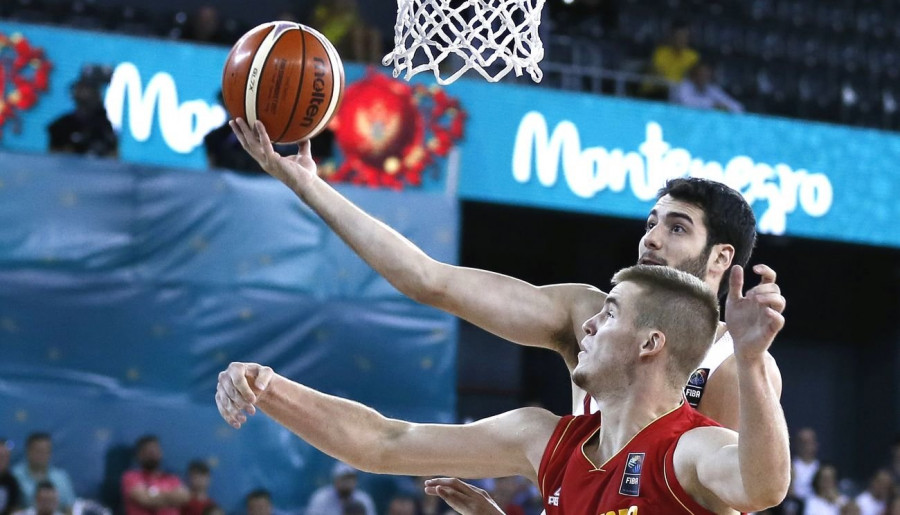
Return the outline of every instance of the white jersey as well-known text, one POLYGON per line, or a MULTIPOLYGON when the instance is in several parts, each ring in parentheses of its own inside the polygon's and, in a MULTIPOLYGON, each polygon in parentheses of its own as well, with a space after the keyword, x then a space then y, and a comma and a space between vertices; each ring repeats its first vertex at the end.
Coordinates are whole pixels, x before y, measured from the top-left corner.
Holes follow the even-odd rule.
POLYGON ((726 331, 720 338, 713 343, 700 365, 691 376, 684 390, 685 396, 690 404, 696 408, 699 404, 709 379, 718 367, 730 356, 734 354, 734 343, 730 333, 726 331))
MULTIPOLYGON (((689 404, 696 408, 698 406, 708 380, 723 362, 734 353, 734 343, 730 333, 726 331, 722 336, 713 343, 700 365, 691 376, 685 387, 684 392, 689 404)), ((587 406, 589 397, 585 397, 585 401, 572 413, 576 415, 584 414, 587 406)), ((590 413, 596 412, 599 408, 595 400, 590 398, 590 413)))

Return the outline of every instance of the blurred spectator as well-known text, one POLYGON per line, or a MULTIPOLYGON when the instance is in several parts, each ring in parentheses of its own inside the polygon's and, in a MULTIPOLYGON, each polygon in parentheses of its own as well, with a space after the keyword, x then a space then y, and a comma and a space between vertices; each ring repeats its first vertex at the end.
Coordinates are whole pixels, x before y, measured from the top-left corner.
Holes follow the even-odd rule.
POLYGON ((891 447, 890 468, 893 478, 895 484, 900 485, 900 435, 898 435, 893 443, 891 447))
MULTIPOLYGON (((353 499, 348 499, 343 505, 343 510, 342 515, 366 515, 366 508, 364 504, 358 501, 353 499)), ((408 515, 416 515, 414 510, 408 515)), ((391 515, 390 505, 388 509, 388 514, 391 515)))
POLYGON ((520 477, 521 486, 519 491, 514 499, 515 503, 522 507, 526 515, 540 515, 543 511, 543 504, 542 497, 539 490, 536 485, 520 477))
POLYGON ((393 496, 388 504, 387 515, 417 515, 418 512, 416 499, 408 495, 401 494, 393 496))
POLYGON ((229 125, 226 123, 207 134, 204 138, 204 146, 206 153, 208 167, 214 169, 226 169, 244 172, 265 173, 255 160, 243 149, 229 125))
POLYGON ((299 16, 294 12, 289 10, 285 10, 280 12, 274 19, 276 20, 294 22, 299 22, 299 16))
MULTIPOLYGON (((863 515, 859 507, 855 502, 849 501, 841 507, 839 514, 842 515, 863 515)), ((884 513, 882 512, 877 512, 881 515, 884 513)))
POLYGON ((205 43, 220 44, 233 44, 232 39, 223 28, 220 11, 213 4, 206 4, 199 7, 188 15, 185 27, 181 35, 182 39, 205 43))
POLYGON ((885 513, 885 515, 900 515, 900 496, 895 496, 891 500, 885 513))
POLYGON ((37 483, 32 506, 24 510, 17 512, 17 515, 62 515, 60 508, 60 499, 56 488, 52 482, 44 480, 37 483))
POLYGON ((224 509, 217 505, 213 504, 214 505, 207 506, 203 511, 202 515, 226 515, 224 509))
POLYGON ((698 63, 700 57, 697 51, 690 47, 690 30, 687 24, 680 22, 674 22, 671 28, 666 42, 659 45, 654 49, 651 59, 649 70, 650 75, 667 83, 669 87, 653 82, 646 82, 642 88, 642 94, 647 97, 664 100, 670 98, 669 89, 680 83, 685 77, 688 71, 698 63))
POLYGON ((794 491, 797 496, 803 499, 807 499, 812 493, 812 486, 813 478, 819 467, 819 462, 817 458, 818 449, 817 436, 814 430, 810 428, 802 428, 795 434, 795 453, 792 463, 794 474, 793 479, 794 491))
POLYGON ((342 462, 337 462, 332 469, 332 484, 318 489, 312 494, 307 508, 306 515, 342 515, 344 503, 351 499, 361 502, 366 508, 366 515, 375 515, 374 503, 369 495, 357 488, 357 470, 342 462))
POLYGON ((37 432, 29 435, 26 441, 26 454, 25 461, 17 464, 12 471, 17 480, 22 492, 22 499, 27 507, 33 507, 38 483, 45 481, 51 481, 55 489, 61 511, 70 512, 76 498, 69 474, 64 470, 50 465, 52 457, 52 441, 49 433, 37 432))
POLYGON ((519 480, 516 476, 495 478, 493 488, 490 492, 490 494, 498 506, 508 515, 525 515, 524 509, 520 506, 514 503, 514 499, 519 490, 519 480))
POLYGON ((813 494, 806 499, 806 504, 804 515, 841 515, 841 509, 849 500, 841 494, 838 487, 837 474, 836 468, 832 465, 822 464, 818 469, 813 478, 813 494))
POLYGON ((162 468, 163 453, 158 438, 153 435, 146 435, 138 439, 135 445, 135 454, 139 468, 130 470, 124 473, 121 480, 122 495, 125 506, 125 515, 179 515, 181 507, 189 501, 190 494, 177 475, 165 472, 162 468))
POLYGON ((886 511, 888 500, 892 492, 893 485, 893 479, 890 472, 886 469, 879 469, 872 477, 866 490, 861 493, 855 498, 855 502, 859 509, 861 515, 881 515, 886 511))
POLYGON ((794 489, 795 474, 792 466, 791 473, 791 481, 787 495, 780 504, 764 512, 773 515, 803 515, 805 507, 805 503, 803 499, 797 496, 794 489))
POLYGON ((743 112, 743 106, 729 95, 713 81, 714 75, 711 65, 701 61, 696 64, 688 73, 687 77, 672 90, 671 100, 675 103, 688 107, 700 109, 713 109, 726 110, 732 112, 743 112))
POLYGON ((382 36, 376 28, 370 26, 362 19, 356 0, 319 0, 313 10, 312 20, 310 25, 322 33, 336 48, 343 61, 379 64, 384 54, 382 46, 382 36))
POLYGON ((0 515, 9 515, 15 511, 21 503, 21 491, 18 482, 9 469, 10 464, 11 450, 7 441, 5 438, 0 438, 0 515))
MULTIPOLYGON (((48 127, 49 149, 52 152, 84 154, 102 157, 118 157, 118 144, 117 137, 108 118, 103 101, 102 88, 109 83, 113 71, 108 67, 96 65, 84 65, 78 79, 70 87, 70 92, 75 104, 75 109, 54 120, 48 127)), ((66 505, 65 498, 62 505, 66 505)))
POLYGON ((619 7, 616 0, 581 0, 576 2, 556 2, 550 4, 550 12, 554 26, 563 27, 567 35, 581 34, 589 36, 608 35, 613 34, 618 30, 619 16, 619 7))
POLYGON ((456 513, 445 501, 438 496, 428 495, 424 495, 424 482, 433 476, 422 476, 416 478, 417 482, 416 496, 419 502, 419 515, 443 515, 456 513))
POLYGON ((188 465, 187 474, 187 485, 190 495, 190 499, 185 505, 181 507, 181 515, 203 515, 208 508, 216 505, 215 501, 210 498, 208 492, 211 480, 211 475, 209 466, 203 461, 195 460, 188 465))
POLYGON ((246 515, 272 515, 273 511, 270 492, 264 489, 259 489, 252 491, 246 496, 245 503, 245 507, 246 515))

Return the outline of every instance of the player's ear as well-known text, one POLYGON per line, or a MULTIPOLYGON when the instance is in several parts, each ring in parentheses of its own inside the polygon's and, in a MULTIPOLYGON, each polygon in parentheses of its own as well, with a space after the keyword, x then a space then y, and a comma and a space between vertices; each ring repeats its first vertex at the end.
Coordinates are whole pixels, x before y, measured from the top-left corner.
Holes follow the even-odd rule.
POLYGON ((645 338, 641 346, 640 353, 640 357, 648 357, 656 355, 660 353, 664 347, 666 342, 665 334, 658 330, 653 329, 645 333, 645 338))
POLYGON ((725 271, 729 270, 733 262, 735 251, 734 247, 730 244, 724 243, 712 245, 708 262, 708 269, 713 269, 724 274, 725 271))

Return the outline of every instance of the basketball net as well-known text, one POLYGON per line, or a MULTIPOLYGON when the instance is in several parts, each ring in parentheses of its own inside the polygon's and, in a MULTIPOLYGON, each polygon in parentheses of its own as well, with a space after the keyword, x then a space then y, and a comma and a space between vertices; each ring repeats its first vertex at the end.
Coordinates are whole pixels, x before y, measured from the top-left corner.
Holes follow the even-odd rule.
POLYGON ((475 70, 490 82, 497 82, 511 71, 520 77, 526 70, 535 82, 540 82, 543 74, 538 65, 544 53, 538 30, 544 0, 398 0, 398 11, 395 29, 395 49, 383 58, 383 65, 394 67, 393 74, 395 78, 404 72, 406 81, 421 71, 432 70, 439 85, 450 84, 470 70, 475 70), (442 78, 442 73, 450 73, 447 78, 442 78))

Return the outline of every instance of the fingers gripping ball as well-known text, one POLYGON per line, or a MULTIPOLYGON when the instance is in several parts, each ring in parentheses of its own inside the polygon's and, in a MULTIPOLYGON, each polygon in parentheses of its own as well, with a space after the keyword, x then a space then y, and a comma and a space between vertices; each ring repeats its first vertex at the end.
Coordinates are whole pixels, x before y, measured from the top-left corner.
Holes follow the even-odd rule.
POLYGON ((265 126, 273 142, 292 143, 313 137, 323 130, 336 112, 344 90, 344 72, 341 60, 334 46, 320 33, 309 27, 292 22, 278 21, 259 25, 240 38, 230 51, 223 70, 222 89, 225 106, 231 116, 244 118, 252 126, 258 118, 265 126))

